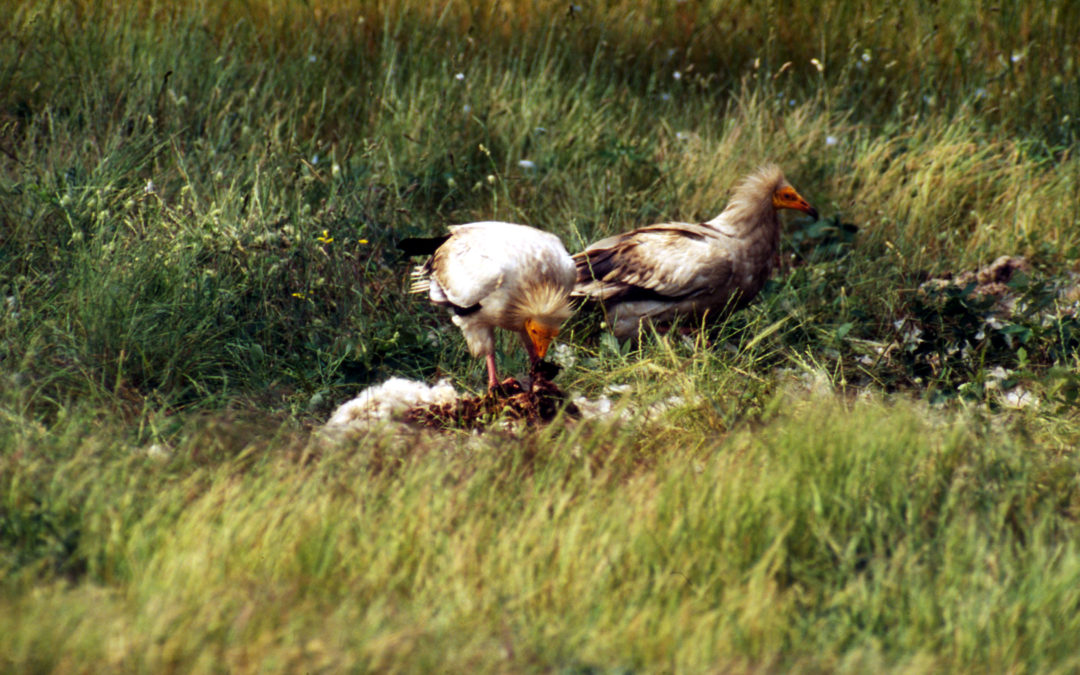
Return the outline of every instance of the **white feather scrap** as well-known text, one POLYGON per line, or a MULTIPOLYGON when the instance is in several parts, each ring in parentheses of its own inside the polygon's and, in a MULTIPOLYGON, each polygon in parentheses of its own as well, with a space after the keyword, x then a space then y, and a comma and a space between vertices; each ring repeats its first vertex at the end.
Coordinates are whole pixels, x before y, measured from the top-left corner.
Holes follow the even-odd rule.
POLYGON ((433 385, 398 377, 394 377, 381 384, 370 387, 362 391, 357 397, 340 405, 323 427, 324 431, 334 434, 345 433, 352 430, 364 430, 382 422, 395 420, 412 407, 452 403, 457 400, 457 393, 445 378, 433 385))

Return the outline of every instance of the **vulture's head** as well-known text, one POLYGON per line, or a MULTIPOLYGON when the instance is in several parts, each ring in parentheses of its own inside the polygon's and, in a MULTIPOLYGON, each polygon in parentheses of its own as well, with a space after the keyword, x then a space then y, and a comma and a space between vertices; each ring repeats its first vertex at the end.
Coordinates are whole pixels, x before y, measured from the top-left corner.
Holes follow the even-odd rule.
POLYGON ((780 209, 791 209, 801 211, 816 219, 819 213, 790 185, 779 166, 769 164, 748 175, 735 189, 727 210, 731 212, 729 221, 737 224, 737 229, 749 230, 763 223, 773 222, 770 216, 780 209))
POLYGON ((785 180, 780 183, 773 193, 772 198, 773 205, 777 210, 784 209, 789 209, 801 211, 809 215, 816 220, 818 217, 818 212, 789 184, 785 180))
POLYGON ((538 357, 543 359, 551 343, 558 334, 562 324, 572 313, 568 289, 558 284, 540 283, 526 288, 516 300, 515 314, 522 319, 522 327, 526 336, 532 344, 538 357))

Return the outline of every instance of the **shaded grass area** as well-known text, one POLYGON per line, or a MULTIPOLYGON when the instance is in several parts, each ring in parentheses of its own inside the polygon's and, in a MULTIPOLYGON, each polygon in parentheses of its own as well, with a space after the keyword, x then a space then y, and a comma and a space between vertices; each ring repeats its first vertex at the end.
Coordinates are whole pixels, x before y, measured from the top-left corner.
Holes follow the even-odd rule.
MULTIPOLYGON (((255 4, 218 9, 75 3, 73 11, 46 3, 9 12, 3 114, 5 232, 0 251, 5 296, 21 308, 3 343, 4 361, 44 385, 52 399, 93 392, 159 396, 163 405, 222 399, 253 391, 295 409, 311 398, 397 373, 428 375, 458 368, 464 353, 439 316, 402 295, 403 266, 391 244, 403 235, 437 233, 445 224, 492 217, 527 222, 561 234, 572 250, 601 235, 653 220, 711 218, 738 176, 766 160, 778 161, 824 214, 858 226, 857 256, 809 270, 828 284, 811 290, 803 278, 784 286, 786 306, 813 306, 838 294, 874 320, 856 320, 853 336, 888 343, 913 289, 926 275, 1007 253, 1027 253, 1050 270, 1075 253, 1078 170, 1068 133, 1046 129, 1069 115, 1072 88, 1051 97, 1024 93, 1070 73, 1071 60, 1042 55, 1043 39, 1020 45, 958 40, 982 9, 958 10, 914 51, 879 26, 897 20, 918 33, 927 29, 912 6, 900 4, 897 16, 868 17, 851 2, 822 8, 825 23, 786 6, 731 11, 682 8, 672 15, 634 5, 566 12, 564 7, 477 9, 417 6, 255 4), (919 73, 940 103, 906 107, 881 93, 930 96, 900 75, 919 73), (880 28, 849 36, 846 48, 813 39, 834 23, 880 28), (966 77, 931 76, 966 50, 966 77), (988 90, 992 82, 1011 82, 1009 91, 988 90), (805 25, 807 34, 786 35, 790 25, 805 25)), ((1034 7, 1016 16, 998 9, 1003 27, 1039 27, 1049 40, 1075 17, 1034 7)), ((875 376, 888 382, 907 375, 886 371, 875 376)), ((828 318, 840 326, 853 322, 841 313, 828 318)))
MULTIPOLYGON (((324 0, 308 3, 0 3, 0 662, 13 670, 357 670, 564 671, 1076 669, 1077 628, 1077 292, 1070 274, 1079 241, 1077 14, 1055 4, 917 3, 663 3, 351 3, 324 0), (473 436, 383 430, 333 445, 309 434, 333 406, 391 374, 480 388, 483 372, 445 316, 405 293, 408 265, 393 248, 398 239, 481 218, 526 222, 559 234, 572 252, 598 237, 658 220, 712 218, 741 174, 774 160, 825 217, 786 222, 783 266, 758 303, 699 337, 649 337, 638 347, 614 343, 589 316, 576 317, 562 335, 560 387, 592 397, 610 395, 626 416, 473 436), (1003 254, 1024 255, 1031 267, 1010 281, 1011 311, 963 286, 919 291, 928 278, 975 267, 1003 254), (1012 407, 1002 393, 1020 385, 1038 404, 1012 407)), ((501 357, 512 371, 526 365, 507 339, 501 357)))
MULTIPOLYGON (((829 271, 828 296, 843 288, 853 304, 890 321, 864 322, 856 335, 887 342, 904 297, 926 274, 1005 253, 1029 253, 1051 266, 1075 252, 1078 171, 1067 139, 1039 130, 1069 111, 1069 89, 1051 110, 1027 107, 1026 89, 1068 75, 1071 61, 1039 56, 1043 47, 970 43, 944 37, 969 27, 978 6, 959 12, 934 34, 941 46, 912 52, 884 38, 850 37, 852 47, 807 46, 821 23, 781 5, 732 17, 726 11, 668 17, 629 5, 564 14, 553 7, 430 11, 426 6, 251 5, 214 11, 76 3, 74 13, 48 3, 11 11, 3 144, 6 149, 4 267, 6 296, 22 306, 16 339, 5 340, 6 361, 28 369, 44 363, 60 389, 155 392, 184 403, 253 390, 324 396, 330 386, 370 382, 393 372, 425 374, 454 368, 463 354, 429 310, 401 297, 401 264, 391 246, 402 235, 437 232, 446 223, 493 217, 528 222, 561 234, 573 250, 600 235, 652 220, 707 218, 721 208, 727 187, 765 159, 779 161, 822 211, 858 225, 860 255, 829 271), (887 91, 922 92, 874 71, 888 57, 893 75, 939 69, 966 48, 974 75, 933 84, 940 106, 867 108, 887 91), (988 93, 1004 53, 1013 89, 988 93), (812 31, 796 39, 779 29, 792 21, 812 31), (725 32, 726 22, 768 29, 725 32), (983 109, 992 100, 1009 124, 983 109), (656 30, 644 45, 643 25, 656 30)), ((926 29, 908 6, 896 17, 866 17, 850 3, 837 3, 829 20, 858 26, 908 20, 916 32, 926 29)), ((1002 18, 1003 26, 1043 25, 1051 35, 1073 18, 1045 8, 1002 18)), ((812 304, 818 296, 793 283, 788 304, 812 304)))

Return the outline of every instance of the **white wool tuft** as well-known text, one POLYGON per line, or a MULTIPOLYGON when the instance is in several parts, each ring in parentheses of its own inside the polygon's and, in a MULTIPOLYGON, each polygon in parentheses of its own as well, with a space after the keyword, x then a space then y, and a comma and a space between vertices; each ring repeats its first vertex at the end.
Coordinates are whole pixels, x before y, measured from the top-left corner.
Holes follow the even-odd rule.
POLYGON ((453 403, 457 398, 457 393, 446 379, 439 380, 435 385, 394 377, 381 384, 370 387, 364 390, 355 398, 339 406, 323 428, 332 431, 346 431, 352 428, 364 428, 381 421, 392 420, 409 408, 438 404, 453 403))

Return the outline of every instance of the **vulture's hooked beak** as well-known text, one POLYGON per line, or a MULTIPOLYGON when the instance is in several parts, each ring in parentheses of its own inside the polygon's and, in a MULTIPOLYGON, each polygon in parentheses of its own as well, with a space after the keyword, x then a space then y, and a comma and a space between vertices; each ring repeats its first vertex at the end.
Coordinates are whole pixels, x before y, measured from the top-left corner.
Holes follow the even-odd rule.
POLYGON ((776 209, 791 209, 801 211, 808 214, 812 218, 817 220, 819 216, 817 210, 810 205, 795 189, 789 186, 784 186, 775 191, 773 198, 773 204, 776 209))
POLYGON ((525 320, 525 328, 527 335, 533 346, 537 357, 543 359, 552 341, 558 335, 559 329, 547 326, 532 319, 525 320))

